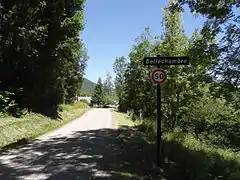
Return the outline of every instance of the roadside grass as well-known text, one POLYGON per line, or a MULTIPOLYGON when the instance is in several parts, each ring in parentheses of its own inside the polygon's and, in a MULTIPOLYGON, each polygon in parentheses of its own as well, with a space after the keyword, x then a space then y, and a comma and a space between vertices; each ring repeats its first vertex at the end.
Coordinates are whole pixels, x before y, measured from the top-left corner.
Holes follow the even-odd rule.
POLYGON ((184 172, 186 177, 192 179, 203 179, 210 180, 214 179, 235 180, 240 180, 240 152, 233 152, 230 150, 212 147, 201 142, 192 135, 179 132, 174 133, 169 133, 164 136, 164 148, 165 156, 169 162, 175 162, 180 169, 184 172))
MULTIPOLYGON (((224 149, 218 148, 205 144, 197 139, 191 134, 185 134, 181 132, 174 132, 170 133, 164 134, 163 139, 164 145, 163 149, 164 155, 164 164, 163 169, 171 178, 175 173, 175 177, 179 176, 179 179, 187 179, 210 180, 214 179, 217 180, 240 180, 240 152, 234 152, 229 149, 224 149)), ((139 131, 143 132, 142 136, 146 136, 151 144, 155 142, 156 136, 156 123, 152 121, 146 120, 142 120, 137 123, 132 122, 131 118, 125 114, 117 113, 116 117, 118 124, 122 125, 135 125, 139 131)))
POLYGON ((88 109, 88 107, 85 103, 81 102, 80 102, 69 105, 61 105, 61 111, 59 112, 61 119, 52 119, 48 117, 39 114, 33 113, 26 114, 19 118, 11 117, 4 117, 0 118, 0 148, 6 149, 7 148, 13 144, 23 140, 27 141, 37 137, 53 130, 71 121, 85 113, 88 109))
POLYGON ((127 178, 125 179, 138 180, 142 180, 140 179, 142 178, 137 175, 132 173, 126 172, 120 172, 120 174, 123 178, 123 179, 127 178))
POLYGON ((130 116, 125 113, 122 113, 114 111, 113 114, 116 121, 117 127, 120 128, 128 126, 128 127, 132 127, 137 125, 139 123, 135 122, 132 121, 130 116))

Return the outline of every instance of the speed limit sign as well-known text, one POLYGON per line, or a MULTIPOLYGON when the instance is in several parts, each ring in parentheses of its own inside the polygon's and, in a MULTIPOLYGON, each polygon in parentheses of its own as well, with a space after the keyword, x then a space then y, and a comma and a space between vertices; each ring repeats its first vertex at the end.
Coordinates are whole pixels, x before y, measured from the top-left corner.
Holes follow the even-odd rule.
POLYGON ((151 74, 151 78, 154 84, 160 84, 164 83, 164 80, 165 82, 167 76, 165 71, 163 69, 159 68, 155 69, 153 69, 151 74))

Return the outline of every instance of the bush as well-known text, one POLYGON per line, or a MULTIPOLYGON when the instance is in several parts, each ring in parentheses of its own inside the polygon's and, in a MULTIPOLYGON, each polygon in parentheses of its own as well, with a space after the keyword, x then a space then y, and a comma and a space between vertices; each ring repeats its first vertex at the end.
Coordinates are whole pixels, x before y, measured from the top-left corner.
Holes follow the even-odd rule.
POLYGON ((185 178, 183 179, 189 179, 210 180, 214 179, 239 180, 240 176, 239 166, 240 160, 240 155, 231 151, 218 148, 214 148, 205 144, 198 140, 193 136, 188 134, 180 133, 169 133, 164 136, 164 151, 165 155, 169 160, 174 162, 183 173, 182 174, 185 178))
MULTIPOLYGON (((171 168, 172 173, 176 172, 181 173, 179 179, 190 179, 207 180, 218 179, 239 180, 240 176, 239 166, 240 160, 240 154, 236 152, 232 152, 231 150, 224 149, 205 144, 205 143, 199 140, 194 136, 190 134, 179 132, 172 133, 163 133, 163 151, 166 163, 164 167, 171 168)), ((142 120, 142 124, 138 128, 147 135, 148 140, 155 142, 156 138, 156 122, 146 119, 142 120)))
POLYGON ((87 100, 81 99, 83 100, 78 101, 84 103, 85 104, 89 104, 87 100))
POLYGON ((193 133, 196 137, 208 143, 215 145, 221 146, 225 145, 227 147, 235 148, 239 148, 240 134, 239 130, 240 128, 240 124, 239 113, 234 110, 230 105, 226 105, 224 101, 219 99, 203 99, 190 105, 189 105, 187 109, 182 112, 182 116, 179 123, 181 129, 185 132, 193 133))
POLYGON ((13 96, 14 98, 14 93, 9 92, 5 91, 0 91, 0 115, 3 116, 5 114, 10 114, 18 117, 22 115, 23 113, 24 112, 20 109, 18 104, 16 103, 15 103, 13 96))

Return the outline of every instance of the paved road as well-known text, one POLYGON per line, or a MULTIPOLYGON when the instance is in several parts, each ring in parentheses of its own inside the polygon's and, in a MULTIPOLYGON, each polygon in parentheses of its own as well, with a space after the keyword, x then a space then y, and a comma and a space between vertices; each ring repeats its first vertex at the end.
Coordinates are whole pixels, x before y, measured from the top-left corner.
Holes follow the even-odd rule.
POLYGON ((103 109, 98 108, 100 109, 95 109, 91 110, 86 113, 81 117, 62 127, 56 130, 55 131, 40 137, 41 138, 37 138, 41 140, 45 139, 49 139, 51 137, 67 137, 71 136, 74 132, 84 131, 97 130, 106 128, 110 129, 115 128, 115 124, 116 124, 113 120, 112 116, 112 112, 108 109, 103 109))
POLYGON ((105 134, 111 129, 115 129, 115 123, 112 118, 112 112, 108 109, 94 109, 89 111, 81 117, 62 127, 48 134, 41 136, 32 142, 17 149, 0 153, 0 180, 15 179, 27 179, 31 180, 56 179, 92 179, 98 177, 108 176, 108 174, 100 170, 96 166, 96 162, 98 158, 103 158, 101 154, 95 151, 100 151, 108 145, 103 139, 99 139, 103 133, 105 134), (86 148, 92 148, 95 152, 91 152, 86 148), (88 160, 95 157, 96 161, 88 160), (96 142, 98 147, 92 145, 96 142), (97 139, 101 141, 94 140, 97 139))
POLYGON ((81 117, 53 132, 40 137, 28 144, 23 145, 15 149, 4 152, 0 152, 0 180, 79 180, 153 180, 164 179, 161 174, 153 174, 151 167, 154 160, 153 154, 155 147, 144 140, 143 135, 136 128, 124 127, 116 130, 114 120, 113 120, 111 111, 107 109, 94 109, 89 111, 81 117))

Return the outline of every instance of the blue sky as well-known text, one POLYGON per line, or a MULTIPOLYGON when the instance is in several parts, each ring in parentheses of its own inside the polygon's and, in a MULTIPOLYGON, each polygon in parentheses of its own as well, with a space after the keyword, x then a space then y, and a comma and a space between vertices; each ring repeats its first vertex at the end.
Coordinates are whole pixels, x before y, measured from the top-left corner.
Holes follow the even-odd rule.
MULTIPOLYGON (((106 72, 110 72, 114 76, 112 68, 113 63, 116 57, 123 56, 127 57, 133 44, 135 39, 143 32, 146 27, 150 27, 151 29, 152 35, 157 36, 161 34, 161 23, 163 14, 161 9, 166 5, 167 1, 165 0, 91 0, 87 0, 85 11, 85 16, 86 24, 85 29, 82 33, 81 36, 88 50, 88 54, 89 58, 87 67, 85 73, 85 77, 95 83, 99 77, 104 79, 106 72)), ((204 21, 203 17, 194 18, 187 7, 185 7, 185 12, 183 16, 183 20, 185 27, 186 35, 190 36, 195 28, 201 27, 204 21)))

